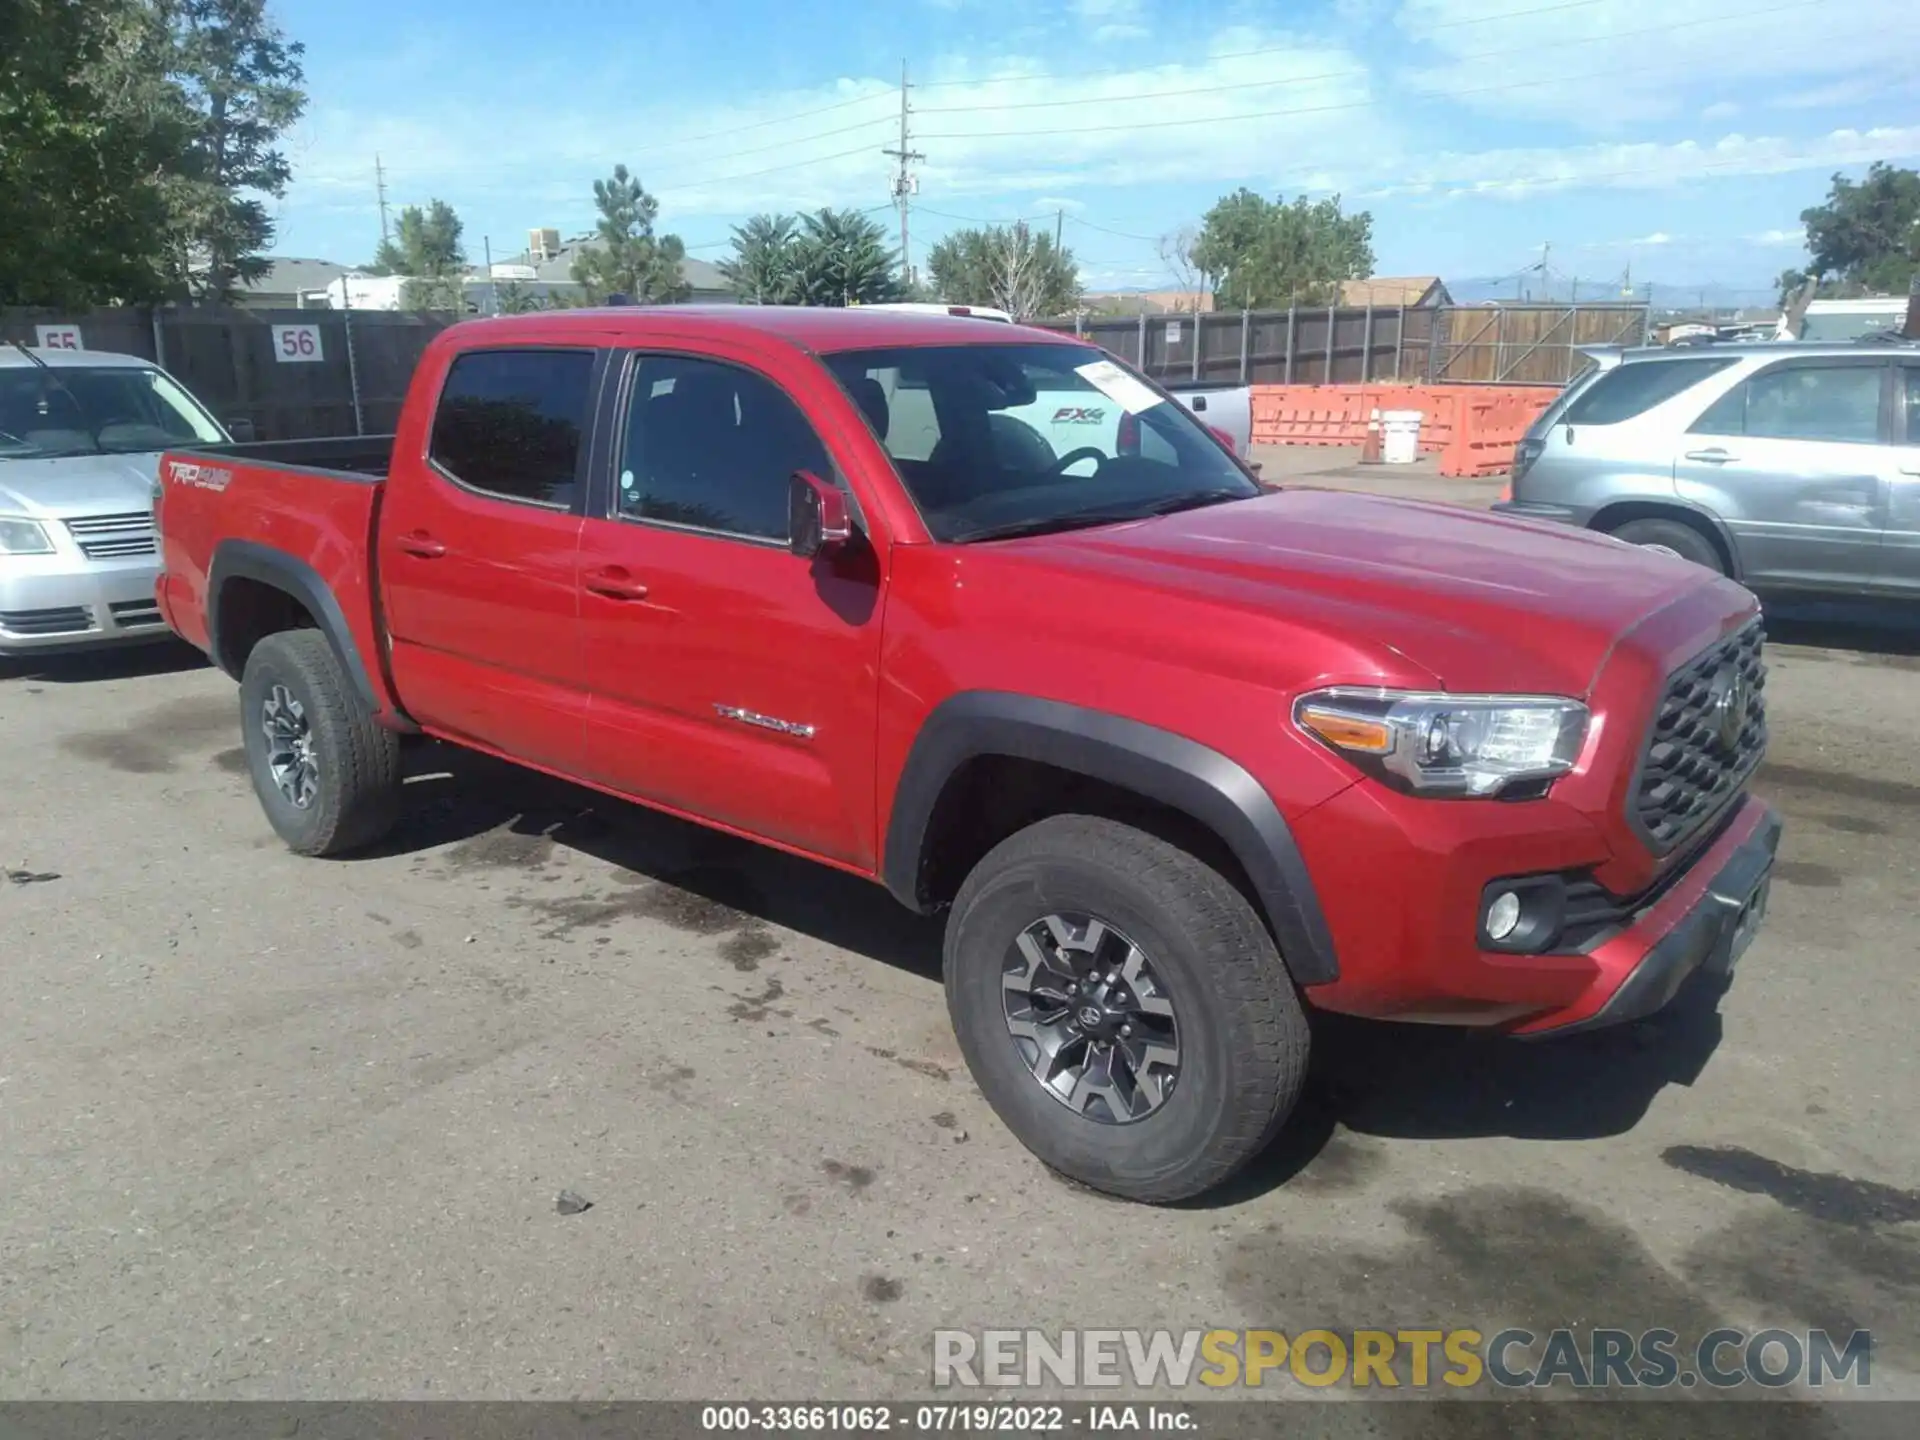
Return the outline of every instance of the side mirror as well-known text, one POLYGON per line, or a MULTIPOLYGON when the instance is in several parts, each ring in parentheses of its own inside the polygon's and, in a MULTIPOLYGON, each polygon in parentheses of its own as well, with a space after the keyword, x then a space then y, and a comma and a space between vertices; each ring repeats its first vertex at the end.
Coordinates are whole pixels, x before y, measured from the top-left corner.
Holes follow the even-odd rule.
POLYGON ((789 546, 794 555, 809 559, 822 554, 830 554, 852 539, 853 529, 846 495, 835 486, 809 471, 797 471, 789 481, 789 546))
POLYGON ((256 429, 251 419, 244 417, 236 417, 227 421, 225 427, 234 441, 240 443, 253 443, 256 439, 256 429))

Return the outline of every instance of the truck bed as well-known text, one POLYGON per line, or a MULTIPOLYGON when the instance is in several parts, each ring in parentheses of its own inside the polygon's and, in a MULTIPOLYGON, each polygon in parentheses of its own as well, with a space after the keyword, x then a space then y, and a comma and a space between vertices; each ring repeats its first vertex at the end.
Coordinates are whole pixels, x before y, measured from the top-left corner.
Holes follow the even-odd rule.
MULTIPOLYGON (((168 451, 160 460, 155 506, 162 564, 156 595, 169 627, 233 674, 243 653, 249 586, 291 596, 343 646, 371 659, 380 655, 372 570, 377 518, 393 445, 392 436, 238 443, 168 451)), ((376 711, 389 708, 385 695, 366 696, 376 711)))
POLYGON ((395 436, 381 435, 271 441, 234 442, 181 449, 172 453, 182 457, 205 457, 282 469, 332 471, 384 480, 388 470, 395 436))

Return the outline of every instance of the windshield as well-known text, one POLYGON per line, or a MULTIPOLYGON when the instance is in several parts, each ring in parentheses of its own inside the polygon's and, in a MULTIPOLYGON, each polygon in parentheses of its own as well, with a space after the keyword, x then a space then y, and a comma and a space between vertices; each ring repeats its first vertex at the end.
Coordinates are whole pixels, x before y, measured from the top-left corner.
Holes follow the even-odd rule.
POLYGON ((825 363, 864 412, 936 540, 981 540, 1125 520, 1258 495, 1259 489, 1192 416, 1112 361, 1083 346, 1017 343, 848 352, 824 356, 825 363))
POLYGON ((226 438, 216 423, 181 386, 160 371, 142 367, 19 367, 0 368, 0 460, 86 454, 154 452, 183 444, 223 443, 226 438))

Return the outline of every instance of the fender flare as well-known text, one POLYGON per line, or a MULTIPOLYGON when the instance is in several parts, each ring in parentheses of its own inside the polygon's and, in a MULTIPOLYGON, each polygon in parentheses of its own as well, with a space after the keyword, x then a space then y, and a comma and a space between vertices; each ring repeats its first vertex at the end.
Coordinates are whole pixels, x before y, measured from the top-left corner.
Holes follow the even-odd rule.
POLYGON ((206 610, 210 655, 222 671, 238 681, 241 667, 222 642, 219 623, 223 588, 230 579, 249 579, 265 584, 294 597, 311 614, 355 690, 371 712, 378 714, 382 708, 342 608, 324 579, 305 561, 269 546, 250 541, 230 540, 219 543, 209 568, 206 610))
POLYGON ((921 884, 928 829, 950 778, 969 760, 986 754, 1032 760, 1110 783, 1182 812, 1220 837, 1243 867, 1271 924, 1290 972, 1299 985, 1316 985, 1335 981, 1340 973, 1331 934, 1294 836, 1268 793, 1246 769, 1222 753, 1170 731, 1083 707, 1007 692, 969 691, 948 698, 929 715, 910 751, 894 798, 884 846, 881 877, 889 890, 912 910, 929 909, 921 884))

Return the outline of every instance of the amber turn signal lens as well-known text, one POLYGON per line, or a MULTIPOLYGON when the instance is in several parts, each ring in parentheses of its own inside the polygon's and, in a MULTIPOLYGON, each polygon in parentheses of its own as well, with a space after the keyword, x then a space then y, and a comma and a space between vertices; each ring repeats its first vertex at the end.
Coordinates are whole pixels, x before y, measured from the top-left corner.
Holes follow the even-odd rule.
POLYGON ((1298 722, 1324 741, 1342 749, 1372 754, 1387 754, 1392 748, 1393 738, 1391 729, 1385 722, 1313 706, 1305 706, 1299 711, 1298 722))

